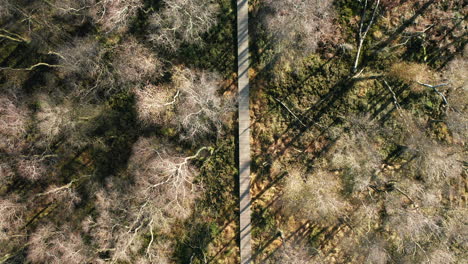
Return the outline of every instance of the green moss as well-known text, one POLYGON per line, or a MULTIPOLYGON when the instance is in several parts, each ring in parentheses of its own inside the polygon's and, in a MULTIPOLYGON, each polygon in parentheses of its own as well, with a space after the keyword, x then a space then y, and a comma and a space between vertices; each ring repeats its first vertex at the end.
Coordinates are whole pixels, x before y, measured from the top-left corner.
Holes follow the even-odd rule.
POLYGON ((326 233, 323 228, 313 227, 311 232, 309 236, 309 242, 312 248, 319 248, 321 244, 324 240, 326 236, 326 233))
POLYGON ((235 148, 234 137, 230 136, 219 142, 210 156, 206 160, 200 161, 202 165, 200 172, 196 179, 197 182, 203 183, 204 187, 205 187, 203 195, 199 201, 197 202, 200 207, 207 211, 210 216, 216 218, 228 218, 234 215, 234 208, 236 207, 235 176, 237 174, 237 170, 235 162, 235 148))
POLYGON ((178 263, 184 263, 203 264, 206 256, 206 252, 208 244, 212 241, 211 224, 205 221, 201 221, 200 217, 195 219, 192 219, 192 221, 189 225, 189 232, 182 236, 177 238, 177 242, 175 248, 174 258, 176 258, 178 263))
POLYGON ((258 206, 253 206, 252 217, 252 219, 255 219, 255 223, 252 228, 252 235, 254 238, 258 238, 265 235, 270 234, 275 234, 277 231, 274 215, 271 213, 269 208, 262 208, 258 206))
POLYGON ((161 129, 161 133, 165 136, 170 137, 174 137, 178 134, 177 133, 176 129, 169 127, 164 127, 162 128, 161 129))
POLYGON ((350 23, 355 19, 353 18, 360 16, 360 15, 362 11, 360 5, 361 4, 357 1, 351 0, 336 0, 335 2, 334 0, 335 9, 337 13, 338 20, 344 31, 345 32, 343 32, 345 36, 354 36, 355 32, 354 28, 350 27, 350 23))

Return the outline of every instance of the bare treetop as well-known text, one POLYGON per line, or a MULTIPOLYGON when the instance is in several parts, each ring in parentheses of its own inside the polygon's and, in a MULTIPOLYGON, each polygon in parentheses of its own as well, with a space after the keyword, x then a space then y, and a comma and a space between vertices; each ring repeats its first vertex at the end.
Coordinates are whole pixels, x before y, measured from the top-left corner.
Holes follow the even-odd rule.
POLYGON ((102 27, 106 32, 124 30, 128 26, 130 19, 136 15, 138 10, 142 8, 144 4, 142 0, 101 0, 93 4, 91 11, 93 17, 102 27))
POLYGON ((192 141, 208 134, 217 134, 221 132, 224 119, 227 114, 234 109, 233 101, 229 100, 224 100, 218 93, 220 82, 220 78, 216 74, 208 72, 191 70, 186 68, 175 68, 171 84, 158 86, 148 85, 141 89, 135 90, 137 98, 137 111, 140 118, 145 124, 157 124, 161 125, 167 122, 177 127, 181 133, 181 139, 192 141))
POLYGON ((331 33, 334 28, 332 21, 334 16, 332 8, 332 1, 300 0, 269 0, 264 4, 273 11, 265 16, 265 22, 269 32, 272 34, 277 45, 281 52, 290 52, 294 50, 307 53, 315 51, 319 43, 326 35, 331 33))
POLYGON ((17 105, 14 98, 9 97, 5 95, 0 95, 0 148, 8 152, 16 150, 17 144, 26 131, 26 126, 28 121, 28 117, 29 111, 25 107, 17 105))
POLYGON ((115 78, 111 75, 110 70, 104 59, 106 49, 102 48, 97 40, 92 38, 76 38, 71 42, 64 45, 54 54, 58 56, 61 66, 58 70, 59 76, 65 80, 67 84, 71 87, 75 96, 84 100, 91 98, 95 98, 97 93, 109 94, 122 87, 115 85, 115 78))
POLYGON ((113 62, 114 69, 123 83, 129 82, 144 83, 161 76, 163 64, 156 58, 153 52, 135 39, 131 38, 124 41, 116 48, 116 55, 113 62))
POLYGON ((217 133, 221 132, 223 121, 223 116, 234 109, 232 103, 227 100, 223 101, 221 97, 218 93, 218 89, 220 84, 220 80, 219 76, 213 73, 192 71, 188 69, 177 69, 173 77, 174 83, 181 90, 181 104, 177 106, 178 119, 177 122, 182 130, 182 139, 188 139, 192 140, 204 135, 217 133))
POLYGON ((217 4, 201 0, 163 0, 164 6, 162 10, 153 14, 150 18, 150 26, 152 34, 148 38, 157 45, 161 45, 169 50, 174 51, 183 43, 201 43, 202 35, 210 30, 210 28, 217 24, 217 16, 221 10, 217 4))
POLYGON ((298 171, 291 171, 286 180, 282 201, 282 205, 285 211, 291 215, 298 215, 304 219, 320 223, 326 223, 335 222, 344 214, 347 204, 339 194, 343 188, 340 182, 339 176, 329 172, 321 170, 307 175, 303 175, 298 171))
MULTIPOLYGON (((25 219, 25 215, 26 206, 20 203, 15 202, 15 199, 3 199, 3 197, 0 201, 0 242, 3 242, 8 239, 17 232, 18 232, 24 223, 25 219)), ((0 248, 0 253, 5 253, 1 250, 0 248)))
POLYGON ((340 136, 330 154, 330 164, 332 168, 342 170, 349 176, 350 180, 349 185, 352 186, 353 191, 359 192, 367 189, 372 179, 378 173, 383 158, 379 151, 378 138, 379 128, 377 124, 371 120, 369 116, 351 116, 346 117, 350 125, 349 132, 340 136))
POLYGON ((84 263, 90 259, 85 248, 83 239, 78 232, 74 232, 72 228, 68 226, 64 226, 60 228, 57 228, 51 225, 45 225, 38 228, 32 236, 30 240, 30 246, 28 252, 28 259, 34 263, 50 263, 57 264, 66 262, 72 264, 84 263))
POLYGON ((131 161, 131 166, 135 175, 137 184, 142 201, 152 196, 154 200, 150 203, 156 203, 160 209, 180 207, 182 213, 187 210, 192 202, 195 194, 198 190, 198 186, 193 182, 196 171, 190 162, 200 154, 200 150, 194 156, 183 156, 172 153, 163 148, 168 148, 164 145, 156 145, 157 140, 153 138, 141 138, 134 146, 131 161))

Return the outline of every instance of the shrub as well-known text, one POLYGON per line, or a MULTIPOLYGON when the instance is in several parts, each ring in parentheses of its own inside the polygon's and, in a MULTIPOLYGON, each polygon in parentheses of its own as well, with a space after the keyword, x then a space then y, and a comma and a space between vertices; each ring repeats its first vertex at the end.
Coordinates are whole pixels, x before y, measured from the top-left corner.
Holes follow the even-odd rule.
POLYGON ((417 82, 427 83, 432 82, 433 78, 432 74, 427 66, 428 65, 423 64, 403 62, 399 62, 392 65, 388 72, 388 76, 402 81, 410 86, 412 91, 418 93, 424 91, 426 88, 416 83, 417 82))

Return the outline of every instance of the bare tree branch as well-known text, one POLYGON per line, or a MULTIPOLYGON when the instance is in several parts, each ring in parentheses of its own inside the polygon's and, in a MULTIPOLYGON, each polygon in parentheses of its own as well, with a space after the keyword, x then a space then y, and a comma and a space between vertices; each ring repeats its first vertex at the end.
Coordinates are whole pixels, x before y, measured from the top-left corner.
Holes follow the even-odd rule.
POLYGON ((28 40, 17 34, 11 32, 5 29, 0 29, 0 32, 3 32, 6 34, 2 34, 0 33, 0 37, 1 37, 17 42, 22 42, 29 43, 29 40, 28 40))
POLYGON ((285 108, 297 121, 298 119, 298 121, 303 127, 307 127, 292 111, 282 102, 276 98, 273 98, 285 108))
POLYGON ((401 109, 401 108, 400 104, 399 104, 395 93, 392 88, 384 78, 383 83, 384 81, 385 85, 392 95, 394 104, 397 109, 401 109))
POLYGON ((364 5, 362 14, 361 19, 358 36, 358 48, 353 68, 353 72, 356 72, 359 62, 363 45, 368 32, 373 24, 375 19, 380 2, 380 0, 375 0, 377 1, 374 8, 371 19, 370 20, 367 25, 367 27, 363 31, 365 20, 365 16, 367 9, 368 4, 368 0, 364 0, 364 5))
POLYGON ((437 85, 431 85, 419 82, 418 80, 417 83, 423 86, 433 89, 443 100, 446 105, 448 105, 448 102, 446 98, 437 88, 440 87, 447 86, 448 84, 449 83, 445 83, 437 85))
POLYGON ((0 70, 5 70, 22 71, 29 71, 33 70, 38 67, 43 66, 44 66, 52 68, 56 68, 63 67, 62 65, 58 65, 50 64, 42 62, 41 62, 26 68, 18 68, 4 67, 0 67, 0 70))

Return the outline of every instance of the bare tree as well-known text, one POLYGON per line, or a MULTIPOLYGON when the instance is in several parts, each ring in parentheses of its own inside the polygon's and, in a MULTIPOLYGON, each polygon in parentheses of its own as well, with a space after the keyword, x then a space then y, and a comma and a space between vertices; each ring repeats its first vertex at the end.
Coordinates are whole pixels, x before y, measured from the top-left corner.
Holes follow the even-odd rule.
POLYGON ((40 149, 49 149, 49 147, 59 143, 72 149, 77 149, 82 147, 89 143, 89 131, 93 129, 96 125, 95 121, 104 109, 103 105, 97 104, 91 104, 73 101, 73 99, 69 99, 64 95, 63 97, 53 98, 48 95, 40 93, 36 95, 35 99, 38 106, 34 114, 32 124, 38 133, 39 137, 34 141, 34 146, 40 149))
POLYGON ((279 1, 269 0, 265 2, 266 11, 264 20, 269 33, 272 34, 276 47, 280 53, 292 53, 290 52, 307 53, 314 52, 320 42, 330 37, 334 29, 333 21, 334 15, 333 10, 332 1, 300 0, 283 0, 279 1), (271 12, 267 11, 271 8, 271 12))
MULTIPOLYGON (((115 263, 124 261, 131 262, 144 251, 145 258, 151 262, 166 261, 172 252, 170 248, 170 242, 156 235, 169 234, 174 223, 189 216, 195 199, 198 194, 200 186, 193 182, 196 171, 191 161, 200 155, 204 148, 191 156, 181 156, 169 151, 167 145, 161 144, 157 138, 141 138, 135 143, 129 163, 129 171, 134 178, 134 183, 129 186, 128 181, 115 177, 109 178, 106 187, 96 192, 96 216, 88 217, 83 223, 83 229, 91 236, 98 246, 100 252, 110 252, 110 262, 115 263), (149 234, 150 240, 142 238, 149 234)), ((140 257, 138 261, 144 261, 140 257)))
MULTIPOLYGON (((468 249, 468 241, 466 238, 468 235, 468 231, 467 226, 468 224, 466 220, 466 208, 454 208, 456 209, 449 210, 446 215, 446 218, 442 225, 445 231, 444 234, 444 240, 448 245, 452 245, 452 247, 458 247, 462 249, 468 249)), ((463 253, 459 257, 463 258, 463 253)))
POLYGON ((422 244, 432 240, 440 234, 441 230, 434 218, 429 215, 425 215, 423 212, 416 210, 406 210, 402 208, 395 211, 386 211, 389 215, 389 220, 386 224, 388 229, 392 230, 397 236, 396 244, 400 252, 405 255, 422 256, 426 255, 426 249, 422 245, 422 244))
POLYGON ((5 208, 9 211, 4 211, 2 207, 2 199, 0 199, 0 212, 3 214, 0 217, 1 222, 0 225, 0 261, 8 264, 12 257, 12 253, 23 247, 27 244, 27 233, 22 228, 25 222, 26 216, 25 210, 22 205, 18 204, 13 206, 17 207, 21 207, 21 209, 10 207, 5 208), (13 219, 7 219, 11 214, 15 214, 13 219))
POLYGON ((274 253, 265 263, 272 264, 317 264, 323 262, 315 260, 311 252, 313 248, 308 248, 307 245, 297 243, 288 241, 280 245, 280 246, 274 253))
POLYGON ((36 180, 42 177, 48 171, 48 164, 52 156, 45 152, 39 152, 33 148, 32 144, 24 139, 27 126, 32 124, 30 117, 31 112, 24 106, 19 106, 17 101, 14 97, 0 96, 0 150, 10 155, 10 158, 4 160, 5 164, 1 166, 5 172, 5 177, 15 175, 31 180, 36 180))
POLYGON ((79 233, 72 231, 71 227, 63 226, 60 228, 53 227, 52 225, 45 225, 38 228, 30 237, 27 259, 33 263, 84 263, 89 260, 89 256, 86 255, 87 251, 86 247, 79 233))
POLYGON ((450 107, 446 113, 446 122, 454 138, 456 143, 463 144, 463 142, 467 142, 468 136, 468 122, 467 118, 468 114, 468 107, 466 103, 468 99, 468 90, 464 89, 456 89, 458 90, 451 91, 449 97, 450 103, 450 107))
POLYGON ((437 249, 431 252, 429 256, 429 263, 434 264, 449 264, 456 263, 456 259, 453 253, 447 250, 448 249, 437 249))
POLYGON ((110 252, 110 258, 112 264, 120 261, 130 262, 132 257, 142 246, 139 240, 143 232, 147 232, 150 223, 148 207, 143 203, 141 204, 133 202, 132 194, 128 192, 128 197, 120 197, 122 193, 121 184, 116 182, 110 182, 108 187, 115 188, 120 188, 115 190, 103 190, 97 193, 97 209, 98 215, 95 219, 89 219, 91 226, 89 233, 95 240, 99 247, 99 252, 110 252), (126 226, 120 223, 128 223, 126 226))
POLYGON ((218 5, 212 2, 208 2, 201 0, 164 0, 164 6, 162 10, 153 14, 150 18, 149 22, 151 33, 148 38, 155 44, 162 46, 171 51, 176 51, 180 44, 184 43, 201 43, 203 34, 209 31, 217 22, 217 16, 220 10, 218 5))
POLYGON ((418 152, 415 159, 410 167, 416 171, 419 171, 424 180, 429 184, 437 184, 445 182, 448 179, 453 179, 460 176, 463 170, 463 164, 460 162, 462 157, 458 154, 456 149, 447 148, 447 147, 428 142, 424 142, 417 147, 413 146, 418 152))
POLYGON ((285 184, 282 200, 282 206, 286 213, 290 215, 294 215, 320 223, 332 223, 337 221, 339 217, 344 215, 347 203, 339 195, 342 189, 340 182, 339 176, 325 171, 319 171, 304 177, 297 171, 292 171, 288 177, 285 184))
MULTIPOLYGON (((167 258, 171 251, 167 249, 164 250, 164 243, 170 243, 160 237, 156 240, 156 234, 167 234, 176 219, 169 214, 174 214, 174 211, 164 207, 163 200, 160 196, 144 197, 147 200, 142 200, 138 192, 144 190, 131 188, 128 193, 117 190, 102 190, 97 192, 96 197, 96 211, 97 215, 93 217, 89 216, 83 223, 84 230, 92 237, 98 248, 98 252, 109 252, 111 264, 121 261, 131 262, 134 257, 141 256, 140 252, 145 252, 145 257, 150 260, 162 259, 167 258), (142 237, 148 234, 151 236, 149 242, 142 237), (160 249, 165 251, 158 251, 160 249)), ((117 188, 115 182, 107 186, 117 188)), ((127 185, 129 184, 122 183, 117 185, 127 185)))
POLYGON ((465 48, 464 55, 456 58, 450 62, 444 74, 449 82, 448 99, 450 103, 450 106, 446 113, 446 122, 453 136, 457 143, 467 142, 468 120, 467 121, 468 113, 468 107, 466 103, 468 99, 468 82, 466 76, 467 76, 468 60, 468 44, 465 48))
POLYGON ((71 116, 73 109, 71 102, 65 102, 62 104, 55 104, 51 99, 44 95, 37 96, 40 103, 40 108, 36 115, 37 122, 37 126, 39 131, 42 135, 45 142, 50 143, 57 139, 57 137, 67 129, 74 129, 72 128, 75 124, 71 121, 71 116))
POLYGON ((367 241, 368 239, 366 235, 367 234, 372 231, 372 226, 379 221, 380 217, 381 210, 380 205, 375 204, 375 201, 366 202, 368 201, 362 201, 361 205, 354 210, 352 214, 350 214, 346 219, 348 225, 352 226, 353 235, 352 239, 350 236, 350 239, 354 240, 367 241))
POLYGON ((424 180, 429 184, 440 184, 450 179, 454 179, 460 176, 463 170, 463 165, 461 162, 461 157, 457 152, 456 148, 450 148, 430 142, 426 142, 415 149, 417 150, 416 157, 411 167, 416 171, 419 171, 424 180))
POLYGON ((26 129, 30 113, 28 109, 23 106, 19 105, 18 99, 14 95, 10 96, 5 95, 0 95, 0 148, 8 153, 15 152, 17 151, 23 135, 26 133, 26 129))
POLYGON ((137 101, 136 108, 138 115, 139 119, 146 125, 157 124, 163 124, 169 122, 173 111, 178 99, 180 95, 180 89, 174 92, 172 87, 169 85, 165 85, 157 86, 149 84, 142 88, 136 88, 134 91, 137 101))
POLYGON ((134 242, 136 236, 142 231, 138 221, 133 214, 134 209, 129 202, 131 198, 127 199, 121 196, 124 192, 120 192, 119 186, 114 185, 114 180, 110 178, 107 185, 115 190, 98 190, 95 194, 95 203, 96 215, 93 216, 89 215, 82 223, 83 230, 92 240, 96 244, 97 252, 109 254, 108 262, 110 259, 112 264, 118 261, 130 261, 130 256, 131 252, 129 248, 134 242), (127 223, 125 226, 121 223, 127 223))
POLYGON ((123 83, 130 82, 142 83, 150 81, 153 79, 161 76, 163 65, 150 50, 133 38, 130 38, 119 45, 116 50, 116 55, 113 62, 114 69, 123 83))
POLYGON ((235 108, 232 100, 223 100, 218 94, 218 90, 220 79, 216 74, 185 69, 175 68, 171 86, 161 86, 159 87, 148 85, 143 89, 135 91, 137 98, 137 109, 140 119, 147 124, 160 124, 164 121, 168 121, 178 128, 181 133, 181 139, 186 140, 195 140, 208 134, 220 133, 225 116, 235 108), (174 110, 174 114, 170 113, 174 110))
POLYGON ((379 148, 377 140, 381 131, 377 124, 371 120, 369 116, 348 116, 347 119, 349 123, 349 132, 345 133, 339 137, 330 154, 330 162, 331 167, 342 171, 343 178, 347 183, 348 187, 354 191, 359 192, 367 189, 369 185, 378 175, 383 158, 379 151, 379 148))
POLYGON ((98 41, 90 38, 77 39, 53 53, 59 58, 61 67, 58 71, 61 78, 65 79, 76 95, 87 100, 98 98, 98 95, 109 95, 122 90, 127 89, 132 86, 138 86, 139 83, 148 83, 156 78, 161 77, 163 70, 163 65, 150 50, 133 38, 128 39, 119 44, 114 47, 105 49, 102 48, 98 41), (112 59, 107 62, 106 55, 112 48, 112 59))
POLYGON ((452 86, 456 89, 462 88, 463 89, 468 89, 468 81, 466 77, 468 65, 468 45, 466 45, 464 52, 462 56, 457 57, 450 62, 447 67, 444 74, 449 81, 452 86))
POLYGON ((131 219, 127 220, 128 216, 129 218, 128 210, 132 208, 128 202, 129 199, 118 199, 123 197, 119 196, 119 186, 114 185, 112 179, 109 179, 107 185, 115 190, 97 190, 94 196, 95 202, 96 216, 87 216, 82 223, 83 231, 91 236, 97 248, 98 252, 104 252, 115 249, 115 241, 118 233, 122 231, 123 227, 120 223, 131 221, 131 219))
POLYGON ((195 169, 189 162, 198 157, 205 148, 201 148, 193 155, 187 157, 169 153, 165 150, 161 150, 158 146, 154 144, 154 139, 148 138, 143 138, 135 144, 133 155, 131 161, 134 167, 134 173, 142 193, 145 197, 164 196, 166 200, 162 205, 169 206, 174 209, 174 207, 187 208, 193 200, 193 196, 198 190, 199 186, 195 185, 193 181, 196 173, 195 169))
MULTIPOLYGON (((351 234, 344 237, 339 243, 337 247, 348 258, 359 263, 372 264, 385 264, 392 260, 388 242, 384 239, 372 231, 371 227, 377 223, 379 216, 377 215, 371 215, 371 218, 377 217, 370 223, 360 223, 358 217, 352 223, 351 234)), ((375 213, 368 207, 365 211, 371 213, 375 213)), ((359 217, 368 218, 365 214, 359 217)))
POLYGON ((91 8, 91 14, 95 21, 100 24, 105 32, 117 31, 121 31, 125 30, 129 22, 132 17, 136 16, 137 12, 142 8, 144 4, 142 0, 102 0, 100 1, 96 1, 91 8))
POLYGON ((164 214, 163 207, 160 201, 160 196, 149 197, 145 196, 143 200, 139 198, 142 190, 117 177, 110 177, 107 181, 105 188, 98 190, 95 195, 95 204, 96 214, 92 216, 88 216, 82 223, 83 230, 90 236, 97 247, 98 252, 109 254, 109 261, 112 263, 127 262, 133 262, 134 258, 140 255, 139 252, 146 251, 152 255, 153 246, 159 243, 153 243, 156 231, 159 234, 166 233, 172 219, 164 214), (145 234, 151 234, 151 242, 145 243, 143 237, 145 234))
POLYGON ((59 58, 61 63, 64 67, 61 69, 59 69, 61 74, 67 75, 80 74, 81 72, 87 75, 96 76, 96 69, 101 56, 101 51, 99 45, 97 41, 91 38, 76 38, 72 42, 64 44, 56 53, 52 53, 59 58))
POLYGON ((117 90, 118 85, 115 85, 115 80, 110 72, 109 68, 104 61, 105 50, 101 48, 97 40, 90 38, 78 38, 67 44, 62 46, 58 51, 53 53, 58 57, 62 67, 58 68, 58 76, 66 80, 66 83, 71 86, 72 91, 75 93, 76 97, 85 99, 96 98, 98 93, 110 94, 117 90))
POLYGON ((371 27, 375 21, 377 14, 379 8, 380 0, 374 0, 372 5, 370 6, 373 6, 373 10, 371 13, 370 19, 367 22, 367 16, 369 5, 368 0, 363 0, 359 2, 361 2, 363 7, 362 10, 361 20, 359 25, 358 36, 358 41, 356 58, 353 67, 353 72, 357 72, 357 70, 359 62, 361 55, 362 48, 368 33, 371 27))
POLYGON ((17 159, 16 166, 19 176, 33 181, 41 178, 45 175, 48 170, 48 167, 46 163, 46 156, 40 155, 30 155, 28 156, 23 156, 17 159))
MULTIPOLYGON (((174 245, 168 241, 156 241, 156 239, 154 239, 151 247, 147 248, 146 252, 145 250, 146 255, 138 258, 136 262, 136 264, 148 264, 155 263, 166 264, 170 264, 170 258, 172 251, 172 249, 174 245)), ((153 235, 151 238, 153 239, 153 235)))
POLYGON ((403 144, 408 148, 407 151, 410 160, 403 169, 413 175, 422 179, 429 185, 437 185, 445 183, 447 180, 457 178, 462 174, 463 168, 461 153, 457 147, 440 143, 426 136, 424 121, 407 113, 403 112, 403 121, 401 124, 403 127, 403 144))
POLYGON ((375 242, 370 245, 366 245, 368 246, 368 250, 367 255, 365 261, 366 264, 387 264, 390 259, 390 255, 388 251, 385 248, 384 244, 380 241, 373 241, 371 242, 375 242))
POLYGON ((68 14, 77 15, 85 15, 94 4, 95 6, 96 2, 95 0, 63 0, 59 1, 47 1, 47 5, 48 4, 56 9, 56 14, 64 16, 65 15, 70 15, 68 14))
POLYGON ((74 189, 74 183, 78 180, 73 180, 65 185, 61 186, 57 186, 54 184, 48 186, 45 192, 36 195, 36 197, 46 197, 46 201, 49 203, 57 203, 60 207, 60 209, 68 211, 72 211, 75 207, 81 200, 81 198, 78 194, 74 189))
MULTIPOLYGON (((16 200, 14 197, 9 199, 7 198, 0 198, 0 244, 4 245, 10 240, 14 240, 14 235, 19 235, 20 230, 25 223, 26 211, 26 207, 22 204, 15 201, 16 200)), ((0 248, 0 254, 6 254, 7 252, 0 248)), ((6 246, 4 250, 7 250, 6 246)))
POLYGON ((193 140, 208 134, 216 133, 220 133, 222 128, 224 115, 234 110, 233 101, 228 100, 224 100, 218 95, 218 91, 220 80, 219 76, 213 73, 201 72, 192 71, 188 69, 176 69, 173 78, 174 84, 181 92, 180 100, 182 102, 176 106, 177 118, 176 123, 181 128, 182 134, 182 139, 193 140))
POLYGON ((15 174, 11 161, 7 160, 0 160, 0 184, 7 186, 7 183, 11 181, 14 178, 15 174))

